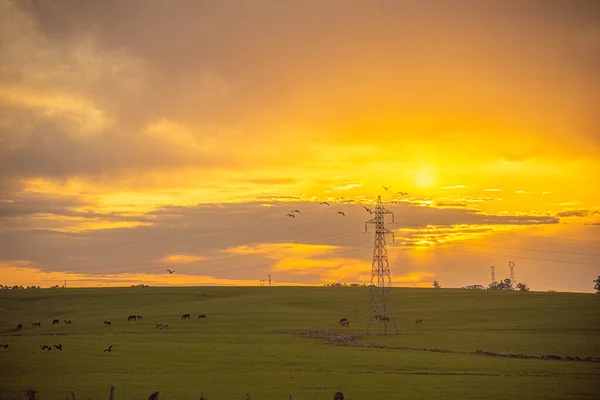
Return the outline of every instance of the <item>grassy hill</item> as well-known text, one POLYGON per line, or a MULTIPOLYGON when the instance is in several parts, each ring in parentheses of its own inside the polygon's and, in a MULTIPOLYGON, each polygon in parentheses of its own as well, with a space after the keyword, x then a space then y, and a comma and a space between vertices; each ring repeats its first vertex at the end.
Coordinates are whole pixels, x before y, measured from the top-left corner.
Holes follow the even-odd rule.
POLYGON ((368 288, 232 287, 179 287, 169 288, 56 289, 0 292, 0 344, 10 344, 6 349, 0 347, 0 399, 24 399, 23 389, 33 386, 38 390, 39 399, 66 399, 72 390, 78 399, 107 399, 110 386, 116 386, 117 399, 143 399, 156 390, 162 399, 197 399, 202 391, 211 400, 243 400, 247 391, 257 400, 296 399, 332 399, 336 390, 344 393, 346 399, 588 399, 599 398, 600 363, 594 362, 499 357, 473 354, 477 349, 489 352, 588 357, 600 355, 600 295, 560 293, 510 293, 448 289, 394 289, 396 319, 401 335, 361 336, 366 327, 368 288), (62 343, 63 350, 41 351, 40 345, 62 343), (337 321, 344 316, 350 320, 350 328, 342 328, 337 321), (141 321, 127 322, 129 314, 143 315, 141 321), (157 322, 169 323, 169 329, 156 329, 157 322), (180 320, 183 313, 192 313, 192 320, 180 320), (33 321, 42 321, 42 328, 31 328, 33 321), (24 328, 20 334, 13 329, 21 322, 24 328), (195 319, 200 312, 208 315, 206 320, 195 319), (60 319, 61 325, 51 326, 52 319, 60 319), (63 324, 63 319, 73 320, 72 326, 63 324), (110 345, 114 345, 111 353, 102 351, 110 345), (112 326, 104 327, 104 320, 112 321, 112 326), (414 324, 419 317, 424 324, 414 324))

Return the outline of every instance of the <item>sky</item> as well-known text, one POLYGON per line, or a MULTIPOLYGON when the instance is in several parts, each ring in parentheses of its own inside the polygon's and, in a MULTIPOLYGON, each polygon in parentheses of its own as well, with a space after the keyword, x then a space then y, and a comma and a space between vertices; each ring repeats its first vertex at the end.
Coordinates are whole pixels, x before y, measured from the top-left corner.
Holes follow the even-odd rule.
POLYGON ((370 284, 374 238, 374 228, 364 229, 379 196, 395 219, 387 218, 387 248, 393 286, 430 287, 435 279, 445 288, 489 283, 491 265, 500 279, 509 277, 509 262, 514 262, 516 279, 536 290, 592 292, 600 267, 600 3, 594 0, 417 1, 187 0, 176 1, 0 0, 0 280, 1 284, 81 287, 147 285, 259 285, 271 277, 274 285, 319 285, 335 282, 370 284))

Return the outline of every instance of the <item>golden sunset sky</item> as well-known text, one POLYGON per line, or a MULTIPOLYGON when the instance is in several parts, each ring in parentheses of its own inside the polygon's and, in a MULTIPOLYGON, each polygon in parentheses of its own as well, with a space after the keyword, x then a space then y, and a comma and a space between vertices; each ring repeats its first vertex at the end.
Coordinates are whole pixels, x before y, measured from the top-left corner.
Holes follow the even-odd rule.
POLYGON ((334 282, 370 283, 374 231, 364 233, 364 223, 372 217, 367 211, 381 194, 387 208, 395 213, 395 242, 388 245, 393 286, 429 286, 436 279, 446 288, 489 283, 492 264, 499 278, 508 277, 508 262, 516 262, 516 278, 534 290, 591 291, 600 269, 600 3, 595 0, 447 0, 431 1, 275 0, 269 1, 189 0, 64 1, 0 0, 0 284, 50 286, 67 280, 69 286, 188 285, 257 285, 271 273, 275 284, 313 285, 334 282), (284 216, 296 208, 303 213, 292 219, 284 216))

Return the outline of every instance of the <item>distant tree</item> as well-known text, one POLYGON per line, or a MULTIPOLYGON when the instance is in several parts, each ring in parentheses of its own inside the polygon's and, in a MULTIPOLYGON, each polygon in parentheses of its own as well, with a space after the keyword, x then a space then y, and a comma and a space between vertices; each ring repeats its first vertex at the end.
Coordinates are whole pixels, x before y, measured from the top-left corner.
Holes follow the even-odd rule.
POLYGON ((473 284, 475 285, 469 285, 462 287, 461 288, 461 289, 474 290, 483 290, 486 288, 482 285, 478 284, 473 284))
POLYGON ((433 282, 433 287, 437 289, 441 288, 441 286, 437 280, 433 282))
POLYGON ((519 291, 528 291, 530 290, 528 286, 524 283, 519 283, 516 285, 516 289, 519 291))
POLYGON ((597 294, 600 294, 600 276, 598 276, 598 278, 594 280, 595 284, 594 289, 596 290, 597 294))
POLYGON ((495 290, 500 290, 507 291, 514 290, 511 280, 507 278, 502 281, 496 282, 493 283, 488 286, 488 289, 495 290))

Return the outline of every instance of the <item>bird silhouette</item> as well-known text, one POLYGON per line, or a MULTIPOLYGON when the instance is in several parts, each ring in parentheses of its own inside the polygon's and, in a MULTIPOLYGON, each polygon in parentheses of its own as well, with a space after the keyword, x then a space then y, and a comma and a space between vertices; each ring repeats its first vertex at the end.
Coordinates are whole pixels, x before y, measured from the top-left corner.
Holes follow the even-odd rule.
POLYGON ((329 206, 330 206, 330 204, 326 202, 321 202, 318 204, 323 204, 329 206))
POLYGON ((58 345, 54 345, 55 348, 61 351, 62 351, 62 344, 59 343, 58 345))
POLYGON ((398 202, 396 201, 391 201, 392 204, 398 204, 398 202))
POLYGON ((385 187, 387 186, 382 186, 386 191, 390 189, 391 187, 392 186, 385 187))
POLYGON ((111 352, 113 345, 109 346, 106 350, 105 348, 104 352, 111 352))
POLYGON ((344 199, 344 197, 340 196, 336 199, 340 200, 338 199, 344 199))
POLYGON ((364 209, 371 214, 372 214, 372 210, 371 210, 365 206, 363 206, 364 209))
POLYGON ((285 215, 289 218, 295 218, 295 215, 290 213, 289 213, 285 215))
POLYGON ((340 215, 345 216, 345 213, 343 212, 337 212, 337 214, 342 214, 340 215))
POLYGON ((175 271, 174 270, 166 269, 170 274, 173 274, 175 271))
POLYGON ((292 210, 291 213, 294 213, 295 212, 299 214, 303 214, 298 210, 292 210))
POLYGON ((406 195, 409 193, 403 192, 398 192, 398 194, 402 195, 406 195))

